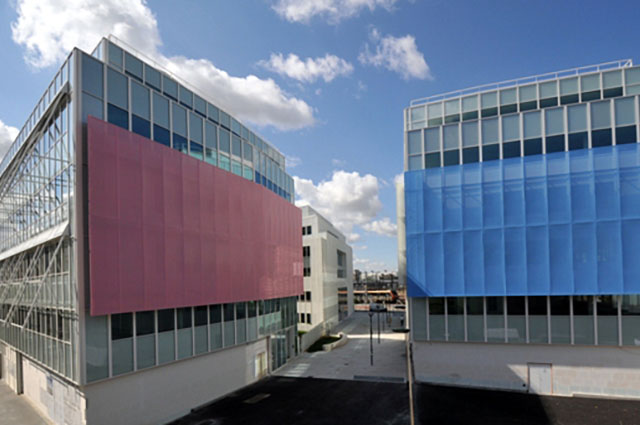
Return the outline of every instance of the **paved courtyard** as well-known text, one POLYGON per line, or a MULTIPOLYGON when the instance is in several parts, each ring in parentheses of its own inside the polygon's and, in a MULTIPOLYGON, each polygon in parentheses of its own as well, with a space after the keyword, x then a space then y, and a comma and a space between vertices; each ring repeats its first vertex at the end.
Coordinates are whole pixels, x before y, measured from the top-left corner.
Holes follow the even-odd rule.
POLYGON ((358 379, 400 382, 404 382, 406 378, 406 363, 405 334, 395 333, 391 329, 400 327, 404 313, 397 313, 392 316, 391 324, 387 323, 385 313, 380 314, 381 331, 379 343, 377 331, 377 316, 373 317, 374 336, 373 341, 374 365, 370 365, 370 338, 369 317, 367 313, 357 312, 334 328, 333 333, 344 332, 348 337, 347 344, 329 352, 303 353, 275 373, 276 376, 291 377, 308 377, 334 379, 358 379))
POLYGON ((30 403, 24 398, 15 394, 5 383, 0 382, 0 424, 5 425, 47 425, 51 423, 41 417, 30 403))

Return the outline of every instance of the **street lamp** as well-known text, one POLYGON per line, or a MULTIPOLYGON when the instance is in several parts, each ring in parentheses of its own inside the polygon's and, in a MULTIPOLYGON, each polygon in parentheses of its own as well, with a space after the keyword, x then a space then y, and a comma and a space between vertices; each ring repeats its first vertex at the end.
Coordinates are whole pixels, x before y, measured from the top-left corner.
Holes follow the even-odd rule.
POLYGON ((409 390, 410 417, 410 424, 413 425, 415 424, 415 417, 413 395, 413 379, 412 356, 409 340, 409 336, 410 328, 400 328, 398 329, 393 329, 394 332, 403 333, 405 334, 406 351, 407 363, 407 374, 409 390))
POLYGON ((370 308, 368 314, 369 315, 370 323, 370 365, 373 366, 373 335, 372 322, 373 312, 370 308))

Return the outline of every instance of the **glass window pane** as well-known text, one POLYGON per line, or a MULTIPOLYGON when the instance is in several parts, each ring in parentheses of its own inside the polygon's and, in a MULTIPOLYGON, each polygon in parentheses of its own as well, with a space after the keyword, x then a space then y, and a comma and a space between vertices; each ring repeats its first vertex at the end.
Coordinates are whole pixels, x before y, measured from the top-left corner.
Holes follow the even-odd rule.
POLYGON ((411 156, 411 154, 422 154, 422 133, 419 129, 419 131, 412 131, 408 132, 408 152, 411 156))
POLYGON ((172 102, 172 114, 173 132, 181 135, 187 138, 186 110, 182 107, 172 102))
POLYGON ((426 323, 427 323, 426 314, 426 298, 411 298, 412 308, 412 315, 411 313, 412 323, 411 330, 414 340, 419 341, 423 341, 427 340, 426 323))
POLYGON ((460 297, 449 297, 447 300, 448 339, 448 341, 465 341, 464 322, 464 298, 460 297))
POLYGON ((563 79, 559 81, 560 87, 560 94, 563 95, 574 94, 578 93, 578 79, 579 78, 575 77, 573 78, 563 79))
POLYGON ((206 139, 205 143, 208 148, 217 150, 217 126, 207 121, 205 123, 206 135, 206 139))
POLYGON ((525 297, 519 296, 511 296, 507 297, 507 340, 511 343, 522 343, 526 342, 526 329, 525 306, 525 297))
POLYGON ((536 111, 523 114, 524 139, 536 138, 541 136, 541 116, 540 111, 536 111))
POLYGON ((236 156, 241 157, 241 144, 240 137, 234 134, 232 134, 232 154, 236 156))
POLYGON ((411 120, 412 122, 416 122, 423 121, 425 118, 425 110, 424 106, 420 106, 411 109, 411 120))
POLYGON ((502 105, 515 104, 517 101, 517 95, 516 90, 517 89, 513 88, 512 89, 502 90, 500 92, 500 104, 502 105))
POLYGON ((519 115, 512 116, 502 117, 503 133, 503 141, 517 140, 520 138, 519 115))
POLYGON ((490 119, 486 120, 482 120, 482 144, 489 144, 498 142, 499 133, 498 128, 498 119, 490 119))
POLYGON ((147 84, 159 90, 161 89, 161 76, 160 72, 153 68, 145 65, 145 80, 147 84))
POLYGON ((618 345, 618 296, 597 296, 596 301, 598 329, 598 345, 618 345))
POLYGON ((178 98, 178 84, 173 80, 168 77, 163 75, 162 77, 163 83, 163 93, 171 97, 175 100, 179 99, 178 98))
POLYGON ((524 86, 519 88, 519 100, 521 103, 523 102, 535 100, 537 99, 537 87, 534 83, 534 85, 524 86))
POLYGON ((539 85, 540 91, 540 98, 542 99, 554 97, 557 97, 557 82, 555 81, 552 81, 548 82, 542 83, 539 85))
POLYGON ((442 117, 442 103, 437 103, 435 104, 431 104, 427 105, 428 111, 428 119, 442 117))
POLYGON ((462 99, 462 111, 465 112, 474 111, 478 109, 478 97, 479 96, 476 95, 472 96, 466 97, 462 99))
POLYGON ((154 92, 153 95, 153 115, 154 123, 168 129, 170 128, 169 123, 169 103, 168 99, 154 92))
POLYGON ((462 129, 463 147, 475 146, 479 145, 478 144, 478 121, 468 122, 462 124, 462 129))
POLYGON ((590 296, 573 296, 574 318, 574 338, 575 344, 581 344, 594 345, 594 325, 593 298, 590 296))
POLYGON ((426 152, 434 152, 440 150, 440 128, 430 128, 425 130, 425 142, 426 152))
POLYGON ((450 149, 459 148, 459 134, 458 125, 451 125, 443 127, 444 135, 444 150, 450 149))
POLYGON ((150 108, 149 91, 150 90, 133 80, 131 82, 131 87, 132 113, 137 115, 148 120, 150 119, 150 108))
POLYGON ((209 119, 210 119, 217 123, 219 122, 219 109, 215 106, 209 103, 208 102, 207 107, 208 112, 207 114, 209 119))
POLYGON ((136 312, 136 335, 139 336, 151 334, 155 333, 155 315, 154 311, 147 311, 143 312, 136 312))
POLYGON ((125 72, 137 78, 141 81, 143 80, 143 65, 142 61, 125 51, 125 72))
POLYGON ((435 341, 445 341, 445 333, 444 298, 428 298, 429 314, 429 332, 430 340, 435 341))
POLYGON ((452 100, 445 102, 445 115, 449 115, 458 114, 460 111, 460 106, 459 101, 457 98, 456 100, 452 100))
POLYGON ((548 343, 547 306, 547 296, 528 296, 528 303, 529 325, 529 341, 532 343, 548 343))
POLYGON ((621 312, 622 316, 622 341, 623 345, 640 346, 640 295, 624 295, 622 298, 621 312))
POLYGON ((466 299, 467 305, 467 339, 471 342, 484 342, 484 316, 483 312, 484 306, 482 297, 472 297, 466 299))
POLYGON ((89 115, 103 120, 103 101, 92 96, 86 93, 82 93, 83 113, 83 122, 86 123, 89 115))
POLYGON ((82 54, 82 90, 100 98, 103 98, 103 66, 101 62, 85 54, 82 54))
POLYGON ((219 158, 219 167, 227 171, 230 171, 230 160, 228 156, 224 155, 220 155, 219 158))
POLYGON ((618 87, 622 86, 622 72, 623 71, 619 70, 612 71, 606 72, 602 74, 603 80, 603 88, 606 89, 611 88, 618 87))
POLYGON ((108 43, 108 49, 109 63, 114 65, 122 69, 123 65, 123 52, 121 48, 117 46, 112 43, 108 43))
POLYGON ((223 152, 228 153, 230 152, 230 132, 224 128, 220 128, 219 131, 219 150, 223 152))
POLYGON ((425 155, 425 168, 435 168, 440 167, 440 154, 441 153, 438 152, 434 153, 430 153, 425 155))
POLYGON ((615 116, 616 126, 631 125, 635 123, 635 98, 631 97, 629 98, 615 99, 615 116))
POLYGON ((497 93, 495 92, 491 92, 489 93, 485 93, 481 95, 481 105, 482 109, 494 107, 498 106, 497 105, 497 93))
POLYGON ((414 170, 418 170, 422 168, 422 158, 421 154, 416 156, 410 156, 408 159, 408 168, 410 171, 414 170))
POLYGON ((248 161, 253 161, 253 151, 252 147, 247 141, 243 142, 243 158, 248 161))
POLYGON ((505 340, 504 306, 503 301, 503 297, 486 297, 487 318, 486 316, 487 324, 487 338, 488 342, 504 342, 505 340))
POLYGON ((108 324, 107 320, 108 316, 91 316, 87 315, 86 322, 86 367, 87 381, 89 382, 108 377, 109 373, 108 362, 108 324))
POLYGON ((553 344, 567 344, 571 343, 570 318, 570 298, 567 296, 550 296, 551 314, 551 339, 553 344))
POLYGON ((581 77, 581 91, 584 92, 595 91, 600 89, 600 74, 594 74, 581 77))
POLYGON ((640 67, 633 67, 635 68, 626 69, 625 72, 625 81, 626 85, 636 84, 640 84, 640 67))
POLYGON ((124 75, 108 67, 107 74, 107 101, 123 109, 128 110, 128 90, 127 86, 128 80, 124 75))
POLYGON ((202 118, 194 113, 190 112, 189 114, 190 126, 190 139, 197 142, 201 144, 203 143, 203 139, 202 118))
POLYGON ((183 86, 179 86, 179 102, 191 108, 193 104, 193 93, 189 90, 183 86))
POLYGON ((592 129, 606 128, 611 126, 610 105, 610 101, 605 101, 603 102, 596 102, 591 104, 591 125, 592 129))
POLYGON ((586 131, 587 127, 586 104, 581 104, 567 107, 568 115, 568 125, 570 133, 577 132, 586 131))
POLYGON ((563 108, 557 108, 555 109, 549 109, 545 111, 545 118, 546 134, 550 135, 562 133, 564 132, 564 125, 563 108))

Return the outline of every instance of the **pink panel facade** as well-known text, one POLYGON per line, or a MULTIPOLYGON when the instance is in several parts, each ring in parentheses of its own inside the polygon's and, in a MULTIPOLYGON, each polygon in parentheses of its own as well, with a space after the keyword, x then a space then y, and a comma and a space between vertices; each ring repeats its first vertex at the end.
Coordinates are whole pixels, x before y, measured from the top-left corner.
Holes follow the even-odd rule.
POLYGON ((88 159, 88 218, 91 315, 98 315, 295 296, 303 292, 302 263, 301 210, 260 185, 103 121, 90 117, 88 123, 87 155, 88 159))

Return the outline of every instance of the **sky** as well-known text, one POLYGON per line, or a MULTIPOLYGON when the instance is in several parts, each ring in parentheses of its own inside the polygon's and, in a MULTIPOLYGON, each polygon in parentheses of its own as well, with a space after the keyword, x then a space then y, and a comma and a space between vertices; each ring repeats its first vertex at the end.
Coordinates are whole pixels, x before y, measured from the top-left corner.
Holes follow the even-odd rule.
POLYGON ((634 1, 428 0, 180 0, 10 0, 0 5, 0 155, 3 155, 66 56, 75 45, 90 53, 101 37, 113 33, 198 88, 279 149, 287 158, 287 172, 295 178, 297 205, 310 204, 332 222, 348 237, 354 253, 354 268, 369 271, 397 270, 395 181, 403 171, 403 110, 414 99, 482 84, 621 59, 638 59, 640 6, 634 1))

